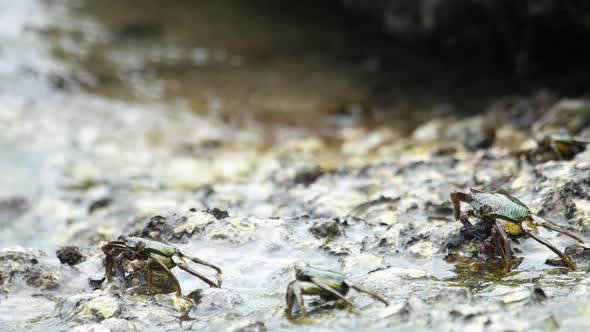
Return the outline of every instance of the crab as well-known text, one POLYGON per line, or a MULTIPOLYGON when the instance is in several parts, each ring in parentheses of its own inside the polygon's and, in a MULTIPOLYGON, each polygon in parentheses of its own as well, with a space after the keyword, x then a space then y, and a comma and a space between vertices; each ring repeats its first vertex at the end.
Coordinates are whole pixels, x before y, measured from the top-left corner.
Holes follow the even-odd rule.
POLYGON ((590 144, 590 138, 576 136, 556 134, 545 135, 542 139, 537 139, 537 147, 523 152, 529 162, 537 163, 552 160, 571 160, 576 154, 585 150, 587 145, 590 144))
POLYGON ((176 266, 207 283, 210 287, 221 288, 221 278, 222 270, 215 265, 190 255, 171 245, 138 237, 130 237, 122 236, 117 240, 111 241, 102 246, 102 250, 105 254, 105 270, 108 281, 111 281, 115 273, 119 279, 125 280, 125 263, 130 261, 137 260, 147 261, 147 278, 148 290, 152 293, 152 270, 163 270, 172 284, 173 288, 180 297, 181 291, 180 283, 170 270, 176 266), (190 267, 185 258, 195 263, 210 267, 217 272, 217 283, 190 267))
POLYGON ((318 295, 325 300, 343 300, 349 307, 353 307, 353 303, 345 297, 351 287, 359 292, 365 293, 388 306, 389 302, 375 292, 366 289, 352 282, 342 273, 316 268, 304 263, 298 263, 294 265, 295 275, 295 280, 289 283, 286 294, 287 314, 289 320, 293 318, 292 313, 293 307, 297 304, 302 315, 305 317, 306 313, 304 307, 303 295, 318 295))
POLYGON ((450 195, 454 210, 455 219, 463 223, 465 231, 481 238, 469 220, 469 216, 474 216, 492 225, 492 239, 503 261, 504 270, 508 272, 512 269, 511 248, 509 236, 527 235, 548 248, 558 255, 565 264, 572 270, 577 270, 571 258, 558 249, 548 241, 539 236, 538 226, 561 233, 583 244, 584 240, 578 236, 532 213, 526 205, 516 198, 504 192, 498 192, 490 193, 474 189, 471 189, 470 193, 454 192, 450 195), (460 202, 468 203, 473 208, 465 214, 461 214, 460 202))

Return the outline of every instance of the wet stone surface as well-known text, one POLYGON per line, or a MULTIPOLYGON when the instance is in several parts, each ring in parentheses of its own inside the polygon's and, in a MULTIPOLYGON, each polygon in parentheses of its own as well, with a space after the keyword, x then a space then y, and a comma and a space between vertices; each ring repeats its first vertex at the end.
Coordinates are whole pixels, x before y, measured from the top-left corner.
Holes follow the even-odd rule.
POLYGON ((59 260, 62 264, 67 264, 71 266, 78 264, 84 260, 85 258, 80 251, 79 247, 73 247, 69 246, 67 247, 63 247, 56 251, 56 255, 59 260))
MULTIPOLYGON (((435 136, 428 144, 419 143, 412 137, 381 145, 372 142, 369 151, 361 148, 343 153, 336 167, 311 181, 300 182, 295 175, 301 169, 322 163, 328 148, 299 139, 270 150, 260 150, 244 176, 211 179, 203 189, 152 186, 144 179, 158 179, 157 167, 142 168, 142 177, 115 177, 96 168, 92 175, 101 188, 95 196, 109 198, 109 205, 89 211, 86 206, 94 189, 73 190, 69 187, 44 205, 33 206, 29 214, 47 213, 47 205, 71 209, 56 227, 77 229, 61 235, 63 244, 75 239, 85 242, 82 262, 72 267, 52 261, 40 261, 41 254, 29 249, 4 249, 0 255, 2 291, 1 319, 12 324, 5 312, 16 296, 42 302, 51 308, 17 323, 20 327, 108 331, 168 329, 177 330, 301 330, 310 326, 300 321, 289 322, 284 315, 286 286, 293 278, 293 263, 303 261, 326 268, 345 271, 353 281, 386 297, 392 303, 388 308, 361 294, 352 292, 349 297, 357 305, 350 313, 342 305, 309 297, 306 301, 310 313, 309 322, 318 328, 350 330, 360 327, 388 330, 432 330, 451 331, 461 327, 476 331, 515 330, 585 329, 584 308, 588 308, 588 250, 560 234, 543 230, 541 235, 570 255, 579 268, 572 273, 551 252, 527 237, 513 238, 515 267, 509 274, 502 271, 502 264, 488 238, 489 226, 472 219, 485 238, 479 239, 463 233, 461 224, 454 221, 449 192, 475 187, 507 190, 524 201, 536 213, 585 238, 589 229, 588 178, 589 151, 580 152, 571 160, 528 164, 501 146, 501 140, 476 151, 453 139, 435 136), (121 234, 136 235, 174 244, 184 251, 222 267, 223 289, 213 289, 181 269, 172 269, 187 296, 176 297, 165 274, 157 270, 153 276, 153 294, 146 288, 145 261, 138 260, 126 265, 127 281, 97 282, 104 274, 103 257, 100 247, 104 240, 116 239, 121 234), (444 146, 456 144, 450 154, 439 154, 444 146), (283 161, 286 154, 298 162, 292 165, 283 161), (25 284, 28 291, 17 290, 25 284)), ((80 252, 73 248, 64 248, 59 255, 67 263, 77 263, 80 252)), ((212 271, 198 265, 191 266, 213 279, 212 271)), ((213 172, 200 163, 198 172, 213 172)), ((351 136, 358 145, 359 134, 351 136)))
POLYGON ((16 289, 20 288, 24 285, 41 290, 52 290, 58 288, 60 284, 60 270, 56 267, 39 262, 44 253, 34 251, 30 249, 16 248, 7 248, 0 250, 0 294, 5 295, 16 289))

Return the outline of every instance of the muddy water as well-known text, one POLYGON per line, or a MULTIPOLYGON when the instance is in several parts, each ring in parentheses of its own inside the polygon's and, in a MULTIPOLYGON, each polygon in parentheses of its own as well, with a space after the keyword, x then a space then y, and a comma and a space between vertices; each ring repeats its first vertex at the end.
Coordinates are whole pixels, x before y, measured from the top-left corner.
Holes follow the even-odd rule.
MULTIPOLYGON (((565 314, 560 327, 585 328, 579 317, 588 308, 586 267, 574 273, 544 263, 553 253, 531 241, 517 240, 518 256, 525 258, 511 274, 499 273, 500 261, 472 262, 465 252, 482 243, 460 245, 457 264, 447 257, 454 238, 461 238, 460 226, 452 222, 448 192, 477 185, 489 189, 504 185, 537 211, 547 205, 547 213, 557 221, 581 231, 587 223, 588 205, 583 195, 576 195, 570 219, 558 204, 550 205, 556 197, 572 195, 571 182, 580 182, 589 157, 587 153, 570 162, 550 162, 534 169, 520 168, 511 153, 499 145, 475 151, 465 150, 461 135, 479 124, 445 117, 463 105, 486 104, 489 93, 458 95, 452 90, 462 86, 450 76, 429 75, 441 67, 391 47, 374 24, 326 4, 311 6, 308 2, 178 1, 169 6, 153 1, 51 1, 2 2, 0 28, 0 248, 29 247, 46 253, 20 254, 36 257, 19 265, 10 260, 4 267, 18 272, 0 288, 0 329, 66 330, 80 324, 82 332, 98 327, 119 330, 197 329, 221 330, 262 322, 271 330, 319 329, 456 330, 552 329, 550 317, 540 323, 536 317, 562 308, 582 308, 565 314), (182 249, 220 265, 224 271, 224 292, 207 295, 185 316, 164 304, 170 297, 136 298, 107 284, 95 292, 87 280, 103 277, 101 244, 122 234, 141 233, 154 215, 168 216, 167 223, 193 232, 181 239, 162 232, 160 239, 177 243, 182 249), (284 315, 284 292, 296 260, 347 272, 350 277, 383 294, 393 303, 388 309, 361 295, 352 295, 357 308, 349 312, 318 301, 310 301, 311 321, 288 322, 284 315), (88 259, 75 267, 60 266, 53 252, 62 245, 79 245, 88 259), (414 62, 397 68, 393 79, 384 59, 391 55, 414 62), (340 234, 316 235, 311 228, 334 222, 340 234), (543 304, 531 293, 538 286, 555 298, 543 304), (229 216, 213 220, 203 212, 214 207, 227 212, 229 216), (27 279, 39 264, 50 276, 27 279), (440 117, 408 136, 417 124, 435 115, 440 117), (173 214, 186 217, 189 222, 176 224, 173 214), (46 288, 46 279, 60 285, 46 288), (110 311, 113 301, 119 310, 110 311)), ((499 141, 520 142, 527 132, 507 125, 498 130, 499 141)), ((202 282, 181 271, 175 271, 185 294, 204 287, 202 282)), ((573 243, 567 238, 543 231, 542 235, 561 248, 573 243)))

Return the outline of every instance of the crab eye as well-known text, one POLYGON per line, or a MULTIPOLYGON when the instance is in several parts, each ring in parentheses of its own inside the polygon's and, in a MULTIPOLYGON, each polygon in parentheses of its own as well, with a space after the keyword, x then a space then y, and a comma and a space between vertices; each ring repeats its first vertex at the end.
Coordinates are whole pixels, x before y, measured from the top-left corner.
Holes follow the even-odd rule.
POLYGON ((484 215, 487 214, 491 213, 492 211, 492 207, 489 205, 485 205, 481 206, 480 210, 480 214, 484 215))
POLYGON ((136 248, 138 249, 142 249, 145 248, 145 243, 142 241, 138 241, 136 244, 136 248))
POLYGON ((306 266, 306 264, 301 262, 298 262, 293 265, 294 271, 296 276, 301 276, 304 274, 304 270, 306 266))

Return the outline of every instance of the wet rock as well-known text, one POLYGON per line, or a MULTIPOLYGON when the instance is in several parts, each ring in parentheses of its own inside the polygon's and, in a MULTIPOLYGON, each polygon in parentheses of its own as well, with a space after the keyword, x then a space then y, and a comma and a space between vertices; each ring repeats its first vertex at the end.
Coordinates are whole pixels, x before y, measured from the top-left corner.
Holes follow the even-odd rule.
POLYGON ((533 296, 535 300, 540 301, 544 301, 548 299, 548 297, 545 292, 542 288, 536 287, 533 291, 533 296))
MULTIPOLYGON (((590 264, 590 248, 586 245, 581 245, 576 243, 565 248, 564 253, 570 257, 577 265, 579 269, 580 269, 590 264)), ((558 266, 563 266, 563 261, 559 260, 560 265, 558 266)))
POLYGON ((481 151, 473 158, 473 177, 474 185, 486 191, 495 191, 503 189, 509 191, 510 188, 506 188, 506 186, 515 176, 519 170, 518 160, 512 156, 503 152, 491 149, 486 151, 481 151))
POLYGON ((177 296, 169 294, 156 294, 154 297, 154 301, 160 305, 171 307, 182 316, 186 315, 193 307, 193 303, 188 296, 177 296))
POLYGON ((590 117, 587 112, 588 106, 587 101, 568 99, 558 101, 549 111, 544 113, 542 117, 536 121, 533 127, 533 133, 535 137, 540 139, 551 134, 559 133, 572 135, 576 135, 590 126, 590 117))
POLYGON ((153 239, 160 241, 171 242, 186 242, 191 238, 200 234, 204 231, 206 227, 216 222, 221 217, 225 217, 225 215, 221 210, 213 209, 204 211, 192 210, 185 213, 177 214, 172 214, 168 216, 155 216, 150 219, 140 233, 141 237, 153 239))
POLYGON ((119 303, 115 297, 109 296, 101 296, 93 299, 83 304, 79 310, 75 315, 75 320, 90 320, 101 321, 113 317, 119 310, 119 303))
POLYGON ((425 258, 432 257, 437 251, 437 250, 431 242, 427 241, 421 241, 408 247, 408 251, 414 255, 421 258, 425 258))
POLYGON ((357 205, 354 210, 355 215, 363 219, 368 225, 392 225, 396 223, 399 212, 398 208, 399 206, 399 198, 393 198, 381 195, 379 198, 357 205))
POLYGON ((91 293, 71 296, 59 304, 58 312, 60 317, 70 326, 87 325, 98 323, 103 326, 116 331, 135 330, 143 330, 157 325, 163 329, 178 329, 180 325, 179 318, 187 314, 192 307, 192 303, 188 298, 178 297, 174 294, 159 294, 155 296, 135 295, 130 295, 123 293, 117 296, 104 291, 95 291, 91 293))
POLYGON ((92 323, 94 324, 87 324, 73 327, 70 331, 73 332, 109 332, 113 331, 108 327, 97 323, 92 323))
POLYGON ((143 326, 138 322, 112 317, 113 318, 106 319, 101 322, 100 325, 108 328, 112 331, 115 332, 122 331, 120 332, 127 331, 141 331, 143 326))
POLYGON ((348 272, 362 270, 373 270, 380 266, 384 261, 383 257, 369 254, 358 254, 360 255, 349 256, 344 258, 343 267, 343 272, 348 272))
POLYGON ((226 220, 222 223, 218 224, 215 228, 207 232, 206 237, 210 239, 230 240, 234 242, 241 242, 248 241, 255 237, 256 223, 249 220, 244 220, 239 218, 235 218, 237 219, 226 220))
POLYGON ((502 298, 502 302, 506 304, 509 304, 518 302, 527 301, 531 299, 531 295, 530 291, 526 290, 522 290, 520 291, 515 291, 505 295, 502 298))
POLYGON ((394 250, 398 250, 401 246, 401 239, 404 226, 400 224, 396 224, 389 227, 383 232, 378 234, 373 238, 366 237, 363 241, 363 248, 368 249, 372 249, 377 250, 385 253, 390 252, 394 250))
POLYGON ((531 290, 520 287, 514 287, 499 285, 492 285, 489 290, 480 293, 476 296, 487 297, 497 299, 502 303, 506 305, 511 304, 530 301, 534 296, 531 290))
POLYGON ((384 127, 368 130, 365 128, 351 128, 343 130, 342 137, 344 141, 341 147, 341 152, 346 155, 366 156, 372 152, 377 152, 381 149, 393 143, 400 136, 398 132, 390 128, 384 127))
POLYGON ((243 302, 243 300, 239 295, 234 293, 227 289, 213 288, 209 288, 207 289, 200 289, 193 292, 188 296, 195 302, 195 304, 198 310, 232 309, 237 305, 243 302))
MULTIPOLYGON (((419 269, 394 267, 389 267, 384 269, 380 269, 370 273, 363 278, 363 284, 367 285, 371 285, 371 287, 381 289, 390 289, 393 287, 399 287, 408 283, 427 278, 430 276, 426 271, 419 269)), ((406 292, 411 292, 411 289, 406 289, 406 292)))
POLYGON ((434 141, 440 139, 444 134, 445 129, 446 131, 447 122, 443 120, 436 119, 427 122, 414 130, 413 134, 413 138, 420 141, 434 141))
POLYGON ((99 277, 93 276, 88 278, 88 283, 92 289, 93 290, 97 290, 102 288, 103 284, 106 280, 106 277, 99 277))
POLYGON ((315 223, 309 230, 313 235, 319 238, 333 238, 343 235, 339 225, 337 221, 333 220, 329 220, 331 221, 326 221, 322 222, 320 221, 315 223))
POLYGON ((590 191, 590 186, 582 181, 567 181, 566 179, 562 179, 560 184, 556 184, 550 189, 545 191, 541 197, 542 201, 541 209, 536 213, 541 217, 555 220, 564 219, 573 220, 576 216, 582 224, 583 222, 585 212, 583 207, 588 198, 588 194, 590 191))
POLYGON ((48 270, 44 270, 45 266, 38 265, 31 268, 25 272, 25 278, 26 284, 35 288, 42 290, 52 290, 58 288, 60 285, 61 278, 61 274, 58 270, 54 268, 49 268, 48 270))
POLYGON ((68 246, 67 247, 63 247, 56 251, 56 255, 62 264, 67 264, 71 266, 76 265, 85 260, 85 257, 81 253, 79 247, 68 246))
POLYGON ((16 248, 11 249, 0 249, 0 293, 8 293, 18 286, 20 281, 24 281, 26 285, 43 290, 51 290, 59 287, 62 276, 61 272, 56 268, 39 262, 40 258, 43 254, 30 249, 16 248))
POLYGON ((489 147, 493 144, 495 137, 495 129, 493 125, 482 116, 476 116, 459 121, 450 126, 446 133, 450 140, 456 140, 462 142, 466 149, 470 151, 474 151, 480 149, 484 149, 489 147))
POLYGON ((112 204, 113 202, 112 198, 108 197, 104 197, 91 202, 88 208, 88 214, 91 214, 98 210, 105 208, 112 204))
POLYGON ((528 131, 533 124, 539 117, 539 115, 546 111, 555 101, 554 97, 547 93, 541 91, 536 94, 529 97, 522 97, 516 96, 505 97, 493 102, 486 111, 485 116, 487 122, 494 126, 498 127, 525 130, 528 131))
MULTIPOLYGON (((213 209, 208 209, 204 212, 206 212, 212 215, 217 219, 220 220, 229 217, 229 213, 227 211, 216 208, 211 208, 213 209)), ((197 212, 195 211, 190 211, 193 212, 197 212)))
POLYGON ((258 321, 258 322, 251 323, 247 325, 238 328, 233 331, 235 332, 264 332, 268 331, 268 330, 263 322, 258 321))
POLYGON ((352 247, 350 244, 339 242, 327 240, 326 241, 318 246, 318 248, 324 251, 329 254, 337 256, 344 256, 349 255, 353 252, 352 247))
POLYGON ((317 166, 313 166, 308 169, 299 170, 295 176, 294 179, 294 183, 298 184, 302 184, 306 186, 310 185, 311 184, 317 180, 318 178, 324 174, 324 172, 321 167, 317 166))
POLYGON ((385 308, 379 313, 379 317, 380 319, 384 319, 388 318, 390 319, 396 316, 406 315, 408 314, 407 309, 405 303, 397 303, 395 304, 391 304, 385 308))

